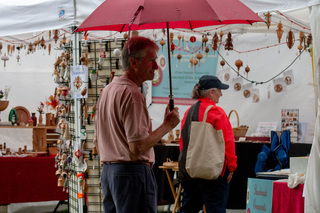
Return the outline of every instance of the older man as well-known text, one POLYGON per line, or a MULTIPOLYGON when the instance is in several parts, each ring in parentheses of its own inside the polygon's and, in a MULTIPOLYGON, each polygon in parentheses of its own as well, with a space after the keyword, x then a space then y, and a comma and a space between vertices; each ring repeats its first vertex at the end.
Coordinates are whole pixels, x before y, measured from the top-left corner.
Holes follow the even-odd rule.
POLYGON ((174 108, 170 113, 167 106, 163 122, 156 130, 152 131, 151 122, 146 105, 145 98, 140 91, 139 88, 144 81, 153 79, 155 70, 158 68, 156 61, 159 48, 156 43, 147 38, 135 36, 127 42, 122 51, 122 65, 124 73, 120 78, 115 77, 111 83, 103 89, 97 104, 97 112, 95 129, 100 159, 103 164, 101 176, 101 182, 103 193, 103 202, 104 212, 128 212, 132 213, 137 212, 157 212, 157 185, 153 172, 151 168, 154 162, 154 153, 153 146, 166 134, 180 122, 178 108, 174 108))

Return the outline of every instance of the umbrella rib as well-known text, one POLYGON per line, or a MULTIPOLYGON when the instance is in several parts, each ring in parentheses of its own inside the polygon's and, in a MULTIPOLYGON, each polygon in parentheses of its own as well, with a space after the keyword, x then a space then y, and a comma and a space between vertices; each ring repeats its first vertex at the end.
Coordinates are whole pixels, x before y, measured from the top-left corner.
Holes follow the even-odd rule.
POLYGON ((123 23, 121 30, 120 29, 120 33, 122 33, 125 26, 123 23))
POLYGON ((189 25, 191 30, 193 30, 193 29, 190 19, 189 21, 189 25))

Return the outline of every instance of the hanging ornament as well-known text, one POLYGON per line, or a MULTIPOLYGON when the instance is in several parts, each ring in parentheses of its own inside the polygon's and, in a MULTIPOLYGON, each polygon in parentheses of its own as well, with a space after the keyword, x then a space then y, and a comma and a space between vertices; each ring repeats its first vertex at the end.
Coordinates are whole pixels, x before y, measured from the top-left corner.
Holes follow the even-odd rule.
POLYGON ((14 53, 15 47, 15 45, 12 45, 11 48, 10 52, 11 54, 10 55, 12 55, 13 51, 14 53))
POLYGON ((16 57, 18 64, 20 61, 20 56, 18 54, 16 57))
POLYGON ((193 57, 189 59, 189 62, 191 66, 191 73, 192 71, 193 65, 194 65, 193 61, 193 57))
POLYGON ((128 34, 126 33, 124 33, 123 37, 126 41, 128 38, 128 34))
POLYGON ((209 50, 210 52, 209 46, 206 46, 205 48, 206 58, 208 55, 209 50))
POLYGON ((9 43, 7 46, 7 54, 10 55, 11 45, 9 43))
POLYGON ((293 32, 290 30, 292 29, 290 29, 287 35, 286 40, 287 45, 290 50, 293 46, 295 41, 295 37, 293 32))
POLYGON ((178 48, 180 48, 180 41, 182 38, 182 37, 179 33, 177 37, 178 39, 178 48))
POLYGON ((220 31, 219 36, 220 34, 220 40, 221 42, 224 34, 223 31, 220 31))
POLYGON ((199 61, 199 68, 200 66, 200 60, 203 58, 203 54, 199 52, 200 53, 196 54, 196 57, 199 61))
POLYGON ((53 30, 53 34, 54 34, 53 38, 55 41, 56 44, 57 42, 57 41, 59 38, 60 31, 58 30, 53 30))
POLYGON ((62 42, 64 46, 66 43, 66 38, 65 33, 62 39, 62 42))
POLYGON ((307 38, 307 47, 309 47, 312 43, 312 34, 309 34, 307 38))
POLYGON ((194 50, 196 38, 195 36, 191 36, 190 39, 191 44, 192 42, 192 47, 194 50))
POLYGON ((229 32, 228 35, 227 40, 226 38, 225 50, 233 50, 233 46, 232 41, 233 41, 231 32, 229 32))
POLYGON ((196 72, 196 66, 198 63, 197 59, 194 58, 193 61, 194 68, 194 72, 196 72))
POLYGON ((20 50, 21 48, 22 47, 18 46, 15 48, 18 50, 18 54, 20 54, 20 50))
POLYGON ((181 56, 180 51, 177 56, 178 62, 178 66, 180 62, 180 61, 182 57, 182 54, 181 56))
POLYGON ((300 41, 299 39, 300 43, 298 46, 299 52, 300 54, 302 50, 302 49, 306 47, 305 36, 304 32, 301 31, 299 35, 300 41))
POLYGON ((170 48, 172 56, 173 56, 175 47, 174 43, 172 42, 170 46, 172 46, 170 48))
POLYGON ((268 10, 268 13, 265 15, 266 19, 266 23, 268 30, 271 24, 271 16, 272 16, 268 10))
POLYGON ((163 52, 163 47, 166 43, 167 42, 162 39, 164 38, 162 38, 159 43, 160 43, 161 47, 162 45, 161 49, 163 52))
POLYGON ((174 37, 174 33, 170 33, 170 39, 169 37, 170 41, 170 44, 174 43, 173 42, 174 37))
POLYGON ((235 62, 235 66, 236 65, 238 69, 238 73, 237 73, 239 77, 239 73, 240 67, 244 66, 243 65, 243 62, 239 59, 235 62))
POLYGON ((222 65, 222 70, 224 65, 225 65, 225 61, 222 59, 220 62, 221 67, 222 65))
POLYGON ((279 44, 281 41, 282 35, 284 31, 283 32, 283 28, 282 30, 283 26, 281 22, 282 21, 280 21, 277 26, 277 30, 276 30, 279 44))
POLYGON ((185 51, 189 51, 189 44, 188 46, 189 38, 187 36, 185 40, 186 41, 186 45, 184 49, 185 51))
POLYGON ((2 61, 3 59, 4 63, 4 71, 6 66, 6 61, 10 59, 9 58, 6 54, 6 52, 1 58, 2 61))
POLYGON ((218 47, 218 43, 219 39, 217 33, 215 33, 212 40, 212 48, 214 51, 215 52, 216 51, 218 47))
POLYGON ((206 43, 208 42, 208 38, 207 35, 203 35, 202 38, 202 48, 203 50, 205 46, 206 48, 206 43))
POLYGON ((28 54, 33 51, 33 47, 31 42, 30 41, 28 48, 28 54))
POLYGON ((50 56, 51 48, 51 44, 49 44, 48 47, 48 53, 50 56))
POLYGON ((249 66, 248 65, 245 67, 245 71, 248 78, 248 74, 250 70, 249 66))

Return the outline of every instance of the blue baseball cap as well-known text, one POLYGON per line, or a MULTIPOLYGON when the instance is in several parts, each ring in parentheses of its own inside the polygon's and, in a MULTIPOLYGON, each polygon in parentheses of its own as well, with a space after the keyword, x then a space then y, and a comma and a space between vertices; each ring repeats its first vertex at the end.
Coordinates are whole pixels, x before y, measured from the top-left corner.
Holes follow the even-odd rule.
POLYGON ((198 84, 197 82, 198 87, 202 90, 205 90, 214 88, 223 89, 225 90, 229 88, 229 85, 225 84, 222 83, 216 76, 208 75, 203 75, 199 80, 198 84))

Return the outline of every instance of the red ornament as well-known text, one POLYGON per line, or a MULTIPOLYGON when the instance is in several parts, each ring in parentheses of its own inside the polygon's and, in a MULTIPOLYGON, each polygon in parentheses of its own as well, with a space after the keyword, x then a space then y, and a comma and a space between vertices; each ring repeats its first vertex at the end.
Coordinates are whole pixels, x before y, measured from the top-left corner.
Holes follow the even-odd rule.
POLYGON ((174 43, 172 41, 171 45, 171 49, 170 47, 172 54, 173 55, 175 47, 174 43))
POLYGON ((190 38, 190 42, 194 43, 196 41, 196 37, 195 36, 191 36, 190 38))

